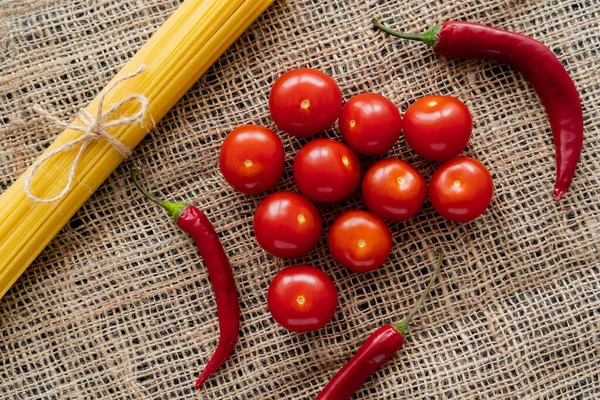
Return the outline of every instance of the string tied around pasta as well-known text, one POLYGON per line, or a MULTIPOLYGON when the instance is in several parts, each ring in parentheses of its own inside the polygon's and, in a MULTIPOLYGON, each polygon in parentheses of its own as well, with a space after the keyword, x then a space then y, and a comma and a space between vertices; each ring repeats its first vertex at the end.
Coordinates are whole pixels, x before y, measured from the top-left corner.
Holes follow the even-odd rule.
POLYGON ((149 105, 148 99, 144 96, 139 94, 129 95, 104 111, 104 103, 106 95, 118 84, 134 77, 146 70, 145 65, 141 65, 137 70, 118 79, 108 85, 99 95, 96 115, 92 115, 87 109, 81 109, 76 117, 84 124, 80 125, 62 121, 47 111, 36 105, 32 108, 39 114, 61 127, 79 131, 83 134, 49 152, 35 161, 26 175, 24 187, 25 193, 31 200, 42 203, 52 203, 64 197, 72 189, 77 169, 80 163, 83 153, 91 143, 101 140, 105 140, 113 146, 125 160, 131 156, 132 149, 107 132, 110 128, 129 125, 138 122, 143 122, 149 105), (31 184, 34 176, 42 164, 59 154, 70 150, 79 145, 79 150, 70 168, 67 182, 63 189, 53 198, 41 198, 33 194, 31 190, 31 184), (139 107, 135 113, 117 118, 111 118, 120 108, 131 103, 138 103, 139 107))

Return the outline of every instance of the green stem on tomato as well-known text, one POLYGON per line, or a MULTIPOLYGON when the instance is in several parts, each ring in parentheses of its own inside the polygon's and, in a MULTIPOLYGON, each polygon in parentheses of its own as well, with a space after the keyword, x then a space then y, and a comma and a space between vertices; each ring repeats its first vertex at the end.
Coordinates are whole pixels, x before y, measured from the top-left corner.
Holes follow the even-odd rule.
POLYGON ((412 40, 420 41, 430 46, 430 47, 434 47, 437 41, 437 35, 441 29, 441 25, 437 24, 432 27, 426 31, 422 33, 418 34, 406 33, 393 30, 374 18, 372 22, 377 28, 391 35, 405 39, 412 40))
POLYGON ((417 302, 413 308, 405 318, 394 326, 396 330, 400 332, 403 336, 407 329, 412 319, 421 306, 427 296, 433 287, 433 285, 438 275, 442 265, 443 256, 442 252, 438 252, 437 262, 433 273, 424 292, 421 295, 417 302))
POLYGON ((172 215, 176 222, 179 217, 183 211, 188 205, 184 203, 176 203, 162 200, 146 191, 139 182, 137 175, 141 169, 134 165, 131 170, 131 178, 134 184, 143 195, 149 200, 159 205, 169 212, 172 215))

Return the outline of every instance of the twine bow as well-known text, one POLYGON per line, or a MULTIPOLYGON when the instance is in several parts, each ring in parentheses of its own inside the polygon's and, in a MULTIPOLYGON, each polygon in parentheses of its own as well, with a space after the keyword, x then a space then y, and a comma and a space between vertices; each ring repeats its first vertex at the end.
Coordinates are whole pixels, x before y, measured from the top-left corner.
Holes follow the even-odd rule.
POLYGON ((146 113, 149 103, 145 96, 138 94, 128 96, 104 111, 103 109, 105 97, 115 86, 124 81, 134 77, 146 70, 142 64, 137 70, 118 79, 108 85, 99 95, 96 116, 92 115, 87 109, 81 109, 78 113, 77 118, 82 121, 84 125, 78 125, 62 121, 37 105, 33 107, 36 112, 50 120, 58 126, 82 132, 81 136, 68 142, 48 153, 34 162, 25 179, 24 189, 26 194, 31 200, 42 203, 52 203, 64 197, 72 189, 76 171, 85 150, 91 143, 103 139, 109 143, 125 158, 130 157, 132 150, 107 132, 109 128, 128 125, 137 122, 142 122, 146 113), (80 144, 79 149, 70 170, 67 184, 57 196, 47 199, 39 198, 31 193, 31 182, 38 168, 45 162, 59 153, 67 151, 80 144), (139 105, 139 110, 128 116, 122 116, 116 119, 110 119, 119 109, 125 105, 136 101, 139 105))

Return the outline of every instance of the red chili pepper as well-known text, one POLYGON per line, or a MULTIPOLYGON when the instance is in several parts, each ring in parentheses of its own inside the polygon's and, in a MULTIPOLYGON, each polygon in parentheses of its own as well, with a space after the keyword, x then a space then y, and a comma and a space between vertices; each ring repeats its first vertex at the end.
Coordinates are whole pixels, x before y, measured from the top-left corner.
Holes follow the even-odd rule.
POLYGON ((234 348, 238 339, 240 311, 236 285, 232 270, 220 240, 213 226, 204 213, 194 206, 183 203, 174 203, 161 200, 144 190, 139 183, 137 177, 138 168, 134 167, 131 172, 132 179, 137 188, 143 193, 146 198, 158 204, 171 213, 181 230, 191 235, 195 242, 198 250, 203 258, 210 277, 215 295, 219 321, 220 338, 216 350, 195 384, 195 388, 199 389, 208 379, 227 360, 234 348))
POLYGON ((388 324, 384 325, 369 336, 362 346, 325 387, 315 400, 340 400, 349 399, 372 374, 392 357, 403 346, 405 333, 410 322, 431 290, 442 265, 442 254, 439 253, 435 269, 426 288, 415 305, 406 318, 394 325, 388 324))
POLYGON ((582 108, 578 92, 572 80, 562 64, 550 49, 538 41, 524 35, 474 23, 452 21, 436 25, 422 34, 408 34, 395 31, 373 19, 375 26, 387 33, 402 38, 421 41, 432 47, 436 53, 448 58, 473 58, 493 60, 507 64, 521 72, 532 85, 540 98, 546 110, 551 126, 556 149, 556 180, 554 190, 554 201, 560 200, 569 188, 573 178, 583 145, 583 121, 582 108))

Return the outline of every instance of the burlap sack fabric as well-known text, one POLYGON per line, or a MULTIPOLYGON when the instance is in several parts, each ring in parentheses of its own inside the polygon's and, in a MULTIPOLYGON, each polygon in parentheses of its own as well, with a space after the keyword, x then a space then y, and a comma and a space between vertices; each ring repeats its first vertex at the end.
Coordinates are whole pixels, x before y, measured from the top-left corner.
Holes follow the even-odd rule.
MULTIPOLYGON (((398 321, 413 304, 431 273, 436 249, 445 251, 445 265, 436 289, 410 330, 405 348, 356 394, 359 399, 534 399, 600 399, 600 285, 599 278, 600 128, 599 95, 600 1, 324 1, 290 0, 276 2, 164 119, 59 234, 0 302, 0 398, 105 398, 312 399, 372 331, 384 323, 398 321), (270 86, 282 72, 304 65, 327 71, 338 81, 346 99, 365 90, 387 95, 403 110, 420 95, 451 94, 468 104, 475 120, 474 135, 466 152, 490 167, 497 190, 490 209, 478 220, 463 225, 445 221, 427 203, 416 219, 392 225, 396 250, 383 268, 369 274, 355 274, 332 262, 324 236, 316 250, 302 260, 284 261, 268 256, 255 242, 252 231, 253 212, 263 196, 244 196, 232 190, 218 171, 219 147, 226 134, 239 124, 253 123, 275 128, 266 107, 270 86), (369 21, 374 15, 405 31, 420 31, 441 20, 470 20, 525 33, 546 43, 563 61, 579 88, 584 109, 586 137, 581 162, 571 190, 560 204, 551 201, 555 154, 544 110, 529 84, 507 67, 476 61, 449 61, 436 56, 422 44, 404 42, 373 31, 369 21), (235 270, 242 308, 242 332, 234 355, 199 393, 192 390, 194 380, 214 349, 218 335, 216 309, 207 273, 192 242, 161 209, 143 200, 129 182, 128 172, 133 163, 144 167, 143 179, 163 197, 199 204, 216 224, 235 270), (326 329, 310 334, 287 333, 272 320, 266 305, 267 287, 277 270, 294 263, 311 263, 333 277, 339 292, 338 312, 326 329)), ((29 110, 37 103, 66 120, 94 96, 177 6, 178 1, 7 1, 0 5, 0 189, 4 190, 52 140, 57 130, 29 110)), ((437 165, 415 156, 402 139, 390 154, 410 161, 429 179, 437 165)), ((284 134, 288 169, 278 189, 294 189, 291 166, 295 151, 305 142, 284 134)), ((320 207, 327 227, 344 210, 364 206, 358 193, 342 204, 320 207)), ((335 126, 323 136, 339 138, 335 126)), ((365 169, 376 159, 363 158, 365 169)))

